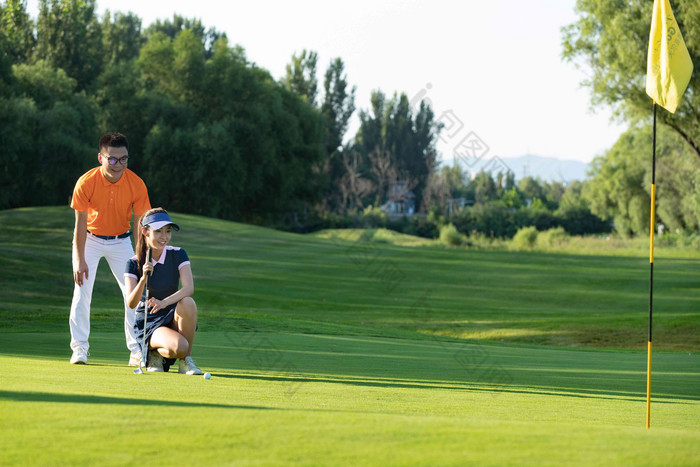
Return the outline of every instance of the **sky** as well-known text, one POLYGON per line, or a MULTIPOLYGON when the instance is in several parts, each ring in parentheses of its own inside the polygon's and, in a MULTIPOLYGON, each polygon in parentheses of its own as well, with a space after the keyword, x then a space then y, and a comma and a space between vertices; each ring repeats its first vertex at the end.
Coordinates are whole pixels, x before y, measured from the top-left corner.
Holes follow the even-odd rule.
MULTIPOLYGON (((438 148, 444 161, 450 161, 455 154, 464 156, 465 145, 475 148, 475 140, 485 160, 497 156, 505 158, 529 154, 588 162, 611 147, 625 128, 611 121, 609 109, 590 110, 590 90, 581 86, 586 72, 561 59, 561 27, 576 21, 575 0, 503 0, 475 1, 355 0, 351 2, 304 0, 291 1, 133 0, 97 0, 99 16, 106 11, 132 11, 142 19, 144 28, 157 19, 171 18, 173 14, 200 19, 205 26, 226 32, 231 44, 240 44, 246 51, 248 60, 268 70, 276 80, 282 78, 292 55, 305 49, 317 51, 319 87, 329 62, 337 56, 344 60, 349 84, 357 86, 356 105, 357 109, 369 109, 371 91, 379 89, 389 96, 403 91, 413 103, 424 97, 430 103, 438 120, 446 124, 438 148)), ((356 112, 346 138, 353 136, 360 122, 356 112)), ((38 13, 37 0, 29 0, 28 8, 33 17, 38 13)))

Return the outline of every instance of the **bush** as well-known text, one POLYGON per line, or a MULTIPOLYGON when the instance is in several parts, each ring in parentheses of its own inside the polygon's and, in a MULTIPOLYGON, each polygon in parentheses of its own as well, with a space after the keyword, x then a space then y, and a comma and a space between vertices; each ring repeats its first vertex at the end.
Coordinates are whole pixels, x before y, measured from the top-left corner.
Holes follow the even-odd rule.
POLYGON ((530 226, 519 229, 513 238, 512 242, 513 246, 517 249, 530 249, 534 247, 537 241, 538 234, 537 230, 534 226, 530 226))
POLYGON ((440 233, 439 228, 436 224, 430 221, 426 217, 414 216, 404 223, 391 223, 388 227, 399 232, 424 238, 434 239, 438 238, 440 233), (401 227, 405 227, 402 231, 401 227))
POLYGON ((563 227, 556 227, 537 234, 536 242, 538 247, 543 248, 562 246, 567 240, 569 236, 566 232, 563 227))
POLYGON ((366 208, 365 208, 362 214, 362 220, 364 225, 371 228, 382 227, 386 226, 387 217, 385 212, 381 208, 370 205, 366 208))
POLYGON ((452 220, 460 232, 466 232, 477 231, 492 237, 510 237, 515 234, 516 230, 513 220, 513 209, 507 207, 504 203, 499 201, 476 205, 463 209, 460 213, 453 217, 452 220))
POLYGON ((666 232, 661 235, 655 235, 655 244, 658 246, 670 247, 687 248, 689 247, 694 248, 700 248, 700 235, 692 231, 680 230, 675 233, 666 232))
POLYGON ((607 222, 593 214, 587 208, 571 208, 557 211, 556 214, 565 230, 571 235, 580 235, 591 234, 608 233, 612 232, 612 226, 610 222, 607 222))
POLYGON ((466 240, 465 236, 458 231, 454 225, 450 223, 450 224, 443 226, 440 230, 440 242, 444 245, 450 247, 454 247, 461 246, 466 240))

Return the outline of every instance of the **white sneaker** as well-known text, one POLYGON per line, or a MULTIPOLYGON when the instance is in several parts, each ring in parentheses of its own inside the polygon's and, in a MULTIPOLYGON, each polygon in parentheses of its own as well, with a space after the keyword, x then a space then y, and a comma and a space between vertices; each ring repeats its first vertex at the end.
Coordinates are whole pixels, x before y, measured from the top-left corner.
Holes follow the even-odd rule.
POLYGON ((196 365, 191 356, 188 356, 183 359, 179 359, 179 368, 178 372, 181 374, 194 375, 202 375, 203 373, 196 365))
POLYGON ((142 359, 142 352, 139 350, 134 351, 136 352, 131 353, 128 365, 130 367, 139 367, 142 359))
POLYGON ((148 352, 147 372, 164 372, 163 363, 163 358, 156 350, 152 350, 148 352))
POLYGON ((89 353, 86 349, 82 348, 75 348, 69 363, 74 364, 86 364, 88 357, 89 353))

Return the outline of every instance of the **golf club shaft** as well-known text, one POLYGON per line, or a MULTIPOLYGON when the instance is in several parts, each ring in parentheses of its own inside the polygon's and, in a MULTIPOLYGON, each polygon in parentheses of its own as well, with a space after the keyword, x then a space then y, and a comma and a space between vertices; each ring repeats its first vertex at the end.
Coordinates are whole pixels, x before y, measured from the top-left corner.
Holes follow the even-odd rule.
MULTIPOLYGON (((147 358, 148 350, 146 346, 147 316, 148 318, 148 303, 150 288, 151 273, 147 271, 146 276, 145 298, 144 315, 143 334, 142 345, 142 354, 144 365, 145 367, 147 364, 147 358)), ((149 265, 151 263, 152 249, 148 248, 147 252, 146 261, 149 265)))

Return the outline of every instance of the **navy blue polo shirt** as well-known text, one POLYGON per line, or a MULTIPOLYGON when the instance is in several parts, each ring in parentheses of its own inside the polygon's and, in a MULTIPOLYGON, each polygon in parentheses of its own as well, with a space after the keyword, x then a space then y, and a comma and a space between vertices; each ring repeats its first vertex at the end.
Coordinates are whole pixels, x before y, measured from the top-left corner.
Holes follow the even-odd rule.
MULTIPOLYGON (((154 268, 151 278, 149 295, 161 301, 179 290, 179 286, 180 276, 179 272, 182 267, 190 264, 187 254, 184 249, 170 246, 166 246, 158 261, 152 259, 152 263, 154 268)), ((139 281, 142 275, 142 271, 138 267, 138 258, 135 256, 127 262, 125 276, 132 277, 139 281)), ((146 296, 145 295, 146 291, 144 286, 144 291, 142 296, 136 309, 137 312, 144 312, 146 296)), ((166 314, 177 306, 176 302, 155 313, 155 316, 166 314)))

